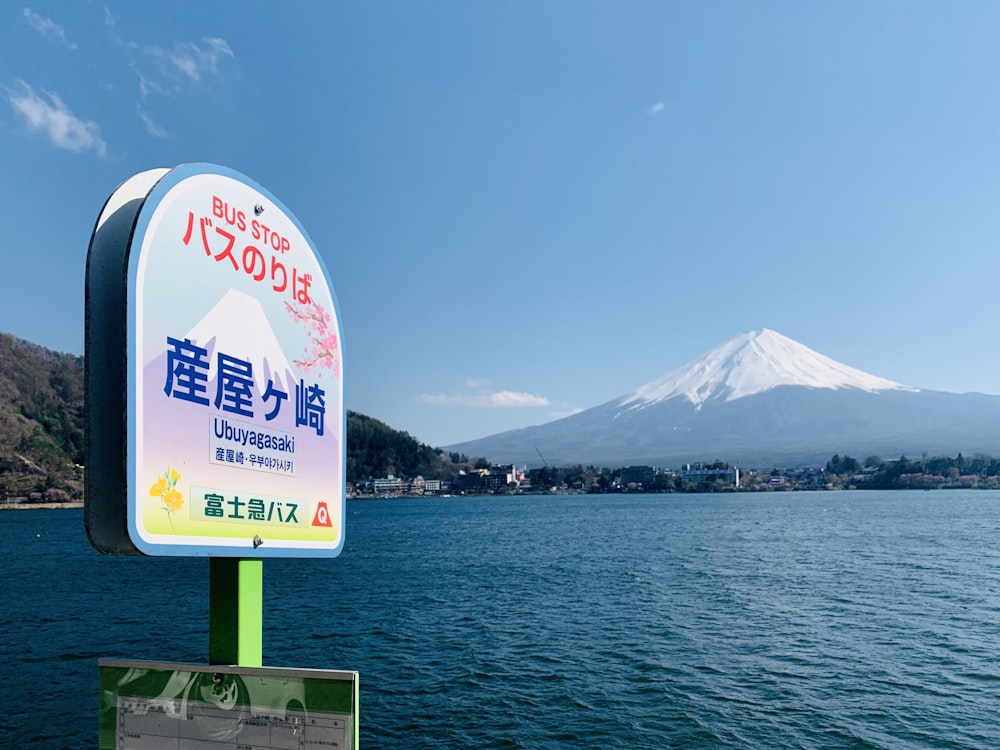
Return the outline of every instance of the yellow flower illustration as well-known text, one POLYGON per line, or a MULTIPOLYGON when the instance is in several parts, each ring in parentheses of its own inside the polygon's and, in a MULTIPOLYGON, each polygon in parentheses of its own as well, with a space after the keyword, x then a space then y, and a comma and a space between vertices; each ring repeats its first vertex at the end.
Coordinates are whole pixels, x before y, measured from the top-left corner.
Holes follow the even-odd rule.
POLYGON ((176 487, 181 477, 180 473, 168 465, 162 475, 158 477, 150 489, 150 496, 163 498, 163 509, 167 512, 171 527, 173 528, 172 515, 182 508, 184 503, 183 495, 176 487))
POLYGON ((165 505, 169 511, 178 511, 183 505, 183 495, 175 489, 167 491, 163 496, 163 500, 165 505))

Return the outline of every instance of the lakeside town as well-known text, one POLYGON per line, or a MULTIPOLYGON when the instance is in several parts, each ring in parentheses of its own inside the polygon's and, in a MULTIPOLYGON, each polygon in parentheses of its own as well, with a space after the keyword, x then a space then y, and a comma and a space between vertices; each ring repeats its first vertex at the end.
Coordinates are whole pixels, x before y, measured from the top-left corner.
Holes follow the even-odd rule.
POLYGON ((1000 460, 980 453, 967 459, 960 453, 955 458, 937 457, 911 460, 904 456, 886 461, 874 456, 861 460, 836 454, 822 467, 755 469, 742 469, 721 461, 687 464, 679 470, 640 465, 611 469, 577 465, 535 468, 513 465, 479 465, 474 469, 462 471, 451 481, 418 476, 411 478, 389 476, 347 484, 348 499, 438 496, 581 493, 597 494, 608 493, 743 492, 864 489, 1000 489, 1000 460))
MULTIPOLYGON (((639 465, 611 469, 579 465, 533 468, 511 464, 488 465, 481 458, 474 469, 460 470, 453 479, 430 479, 419 475, 411 478, 388 476, 346 483, 347 500, 416 497, 451 497, 497 495, 530 495, 644 493, 693 493, 917 489, 1000 489, 1000 459, 979 453, 968 459, 959 454, 955 458, 937 457, 911 460, 906 457, 884 461, 873 456, 861 461, 848 456, 834 455, 824 467, 744 469, 721 462, 687 464, 678 469, 639 465)), ((32 492, 19 498, 7 495, 0 509, 82 507, 82 500, 55 499, 44 492, 32 492)))

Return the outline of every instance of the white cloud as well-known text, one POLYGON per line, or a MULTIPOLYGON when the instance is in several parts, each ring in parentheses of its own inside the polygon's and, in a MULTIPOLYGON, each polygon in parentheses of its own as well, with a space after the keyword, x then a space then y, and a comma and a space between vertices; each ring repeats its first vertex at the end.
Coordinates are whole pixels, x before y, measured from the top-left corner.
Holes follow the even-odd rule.
POLYGON ((144 125, 148 133, 153 136, 162 138, 167 136, 166 131, 159 127, 148 113, 144 110, 140 104, 136 106, 137 115, 144 125))
POLYGON ((470 394, 421 394, 418 398, 421 402, 430 404, 471 407, 504 408, 546 407, 550 405, 549 399, 535 394, 505 390, 486 393, 470 394))
POLYGON ((159 95, 166 95, 167 91, 155 81, 149 79, 141 73, 135 64, 130 64, 131 68, 139 80, 139 92, 141 101, 145 101, 151 93, 159 95))
POLYGON ((42 37, 51 37, 61 42, 70 49, 77 50, 77 45, 73 43, 69 42, 63 27, 50 19, 42 16, 27 7, 23 8, 23 16, 29 25, 31 25, 42 37))
POLYGON ((198 64, 194 56, 185 49, 181 51, 176 51, 169 56, 170 61, 182 72, 195 81, 199 80, 200 76, 198 64))
POLYGON ((225 55, 231 57, 235 57, 229 45, 224 39, 215 37, 204 37, 203 40, 211 49, 215 55, 225 55))
POLYGON ((666 108, 666 103, 662 101, 658 101, 648 108, 647 114, 653 116, 657 115, 663 112, 666 108))
POLYGON ((511 407, 543 407, 551 405, 549 399, 538 395, 514 391, 504 390, 488 394, 489 405, 502 408, 511 407))
POLYGON ((117 18, 105 7, 105 24, 109 29, 116 44, 125 50, 128 57, 128 64, 138 80, 139 103, 136 108, 137 116, 148 133, 155 137, 167 137, 167 133, 154 118, 152 112, 156 111, 156 98, 161 97, 172 98, 180 95, 187 86, 218 74, 223 58, 235 58, 234 52, 226 40, 218 37, 205 37, 199 42, 176 42, 171 50, 152 45, 142 45, 122 38, 117 31, 117 18))
POLYGON ((31 130, 43 132, 55 146, 74 152, 80 152, 91 149, 103 157, 106 152, 106 144, 101 137, 98 125, 92 121, 84 121, 73 114, 59 97, 54 93, 43 91, 44 98, 35 92, 33 88, 24 81, 19 81, 22 92, 6 91, 8 101, 14 110, 24 117, 31 130))
POLYGON ((215 75, 218 70, 218 64, 222 57, 234 58, 234 54, 228 43, 224 39, 212 37, 202 38, 202 45, 191 42, 184 42, 175 44, 174 50, 168 54, 168 60, 185 75, 193 81, 198 81, 203 74, 209 73, 215 75))

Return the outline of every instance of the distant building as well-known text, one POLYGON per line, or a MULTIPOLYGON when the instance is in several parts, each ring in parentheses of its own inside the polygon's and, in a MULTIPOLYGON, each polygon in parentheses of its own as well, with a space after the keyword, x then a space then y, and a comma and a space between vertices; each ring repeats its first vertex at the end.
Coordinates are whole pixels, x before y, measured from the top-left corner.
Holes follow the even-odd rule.
POLYGON ((620 484, 625 487, 631 484, 642 485, 648 487, 653 483, 655 472, 654 466, 630 466, 622 469, 619 480, 620 484))
POLYGON ((374 495, 383 497, 402 494, 407 487, 403 480, 391 476, 387 478, 374 479, 372 482, 374 495))
POLYGON ((697 468, 692 468, 688 465, 678 473, 682 481, 700 485, 710 484, 721 479, 724 483, 731 484, 735 488, 739 488, 740 475, 738 468, 713 469, 697 468))
POLYGON ((473 470, 467 473, 461 471, 455 482, 457 490, 470 491, 494 492, 502 489, 519 488, 526 475, 514 465, 494 465, 489 469, 473 470))
POLYGON ((523 473, 519 472, 515 465, 493 465, 483 479, 482 486, 486 489, 495 490, 512 486, 517 487, 523 477, 523 473))

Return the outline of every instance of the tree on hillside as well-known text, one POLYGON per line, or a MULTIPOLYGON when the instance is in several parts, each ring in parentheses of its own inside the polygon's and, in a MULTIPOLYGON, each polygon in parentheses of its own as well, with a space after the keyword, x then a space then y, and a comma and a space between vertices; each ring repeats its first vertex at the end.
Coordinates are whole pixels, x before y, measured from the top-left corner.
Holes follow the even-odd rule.
POLYGON ((846 455, 842 457, 837 453, 826 463, 826 472, 830 474, 845 475, 850 475, 858 473, 861 469, 861 465, 857 459, 846 455))
POLYGON ((442 452, 416 440, 407 433, 395 430, 378 420, 356 412, 349 411, 347 421, 347 466, 346 477, 348 482, 356 483, 374 477, 382 477, 391 475, 412 477, 420 475, 427 478, 436 477, 437 470, 441 463, 442 452))

